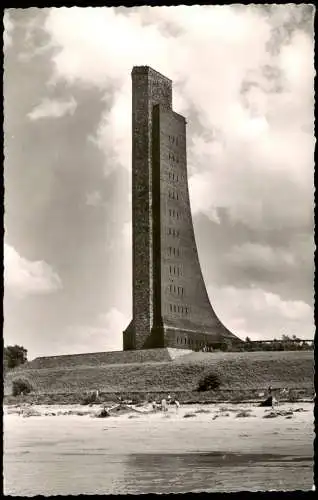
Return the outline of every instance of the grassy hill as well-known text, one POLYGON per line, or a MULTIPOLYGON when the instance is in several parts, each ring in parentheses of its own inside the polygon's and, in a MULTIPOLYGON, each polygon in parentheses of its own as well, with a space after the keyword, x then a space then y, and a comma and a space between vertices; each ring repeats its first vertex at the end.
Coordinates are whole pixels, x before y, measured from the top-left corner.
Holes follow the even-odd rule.
POLYGON ((314 371, 314 358, 313 351, 279 351, 281 352, 203 353, 188 353, 179 357, 171 357, 169 361, 141 363, 127 363, 108 364, 101 362, 95 364, 85 363, 85 355, 82 355, 77 364, 67 362, 60 357, 60 363, 56 357, 53 367, 46 367, 42 357, 42 363, 31 362, 9 373, 5 379, 4 392, 6 396, 11 395, 12 380, 21 379, 29 382, 33 389, 33 396, 45 396, 57 399, 71 398, 76 400, 87 391, 98 389, 106 397, 116 394, 129 395, 135 394, 157 395, 169 392, 177 394, 180 399, 202 399, 211 398, 211 394, 201 394, 196 392, 199 379, 208 372, 218 372, 222 382, 221 390, 216 397, 227 398, 234 394, 250 398, 270 385, 280 388, 296 389, 304 394, 312 394, 314 389, 313 375, 314 371))

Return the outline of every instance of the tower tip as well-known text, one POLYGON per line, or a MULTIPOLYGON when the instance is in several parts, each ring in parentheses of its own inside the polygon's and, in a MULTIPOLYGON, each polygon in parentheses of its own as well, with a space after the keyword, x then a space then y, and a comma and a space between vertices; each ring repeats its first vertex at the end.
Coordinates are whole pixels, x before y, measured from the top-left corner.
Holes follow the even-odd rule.
POLYGON ((133 66, 131 73, 132 76, 136 74, 145 74, 143 75, 150 74, 160 76, 161 78, 169 81, 172 82, 172 80, 161 73, 155 70, 149 66, 133 66))

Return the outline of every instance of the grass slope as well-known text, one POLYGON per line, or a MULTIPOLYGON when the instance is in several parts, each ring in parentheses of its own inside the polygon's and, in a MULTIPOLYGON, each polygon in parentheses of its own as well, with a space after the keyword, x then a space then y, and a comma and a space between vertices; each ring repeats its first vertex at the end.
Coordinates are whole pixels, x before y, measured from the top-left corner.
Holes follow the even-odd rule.
POLYGON ((76 367, 81 365, 94 367, 103 364, 109 365, 112 364, 122 364, 164 362, 169 362, 175 359, 188 354, 192 351, 172 348, 158 348, 156 349, 121 351, 100 352, 94 353, 78 354, 43 357, 38 357, 24 365, 24 369, 35 368, 40 369, 45 368, 76 367))
POLYGON ((223 353, 193 353, 170 362, 130 364, 118 364, 114 365, 100 364, 95 366, 83 365, 69 367, 49 368, 27 368, 22 367, 9 373, 5 380, 5 395, 10 395, 12 381, 19 378, 29 381, 37 394, 80 393, 91 390, 98 389, 103 392, 110 393, 145 392, 158 393, 166 391, 173 392, 195 391, 201 376, 210 371, 216 372, 220 375, 222 383, 222 390, 242 390, 246 391, 267 388, 270 384, 274 387, 302 388, 313 389, 314 356, 312 351, 301 351, 283 352, 223 353))

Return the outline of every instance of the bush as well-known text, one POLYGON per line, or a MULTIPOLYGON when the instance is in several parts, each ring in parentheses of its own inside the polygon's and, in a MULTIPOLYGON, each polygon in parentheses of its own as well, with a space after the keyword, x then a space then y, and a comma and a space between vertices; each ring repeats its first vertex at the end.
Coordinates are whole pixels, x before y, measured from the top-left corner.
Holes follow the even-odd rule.
POLYGON ((27 360, 27 350, 22 346, 15 345, 13 346, 8 346, 4 348, 4 365, 5 371, 9 369, 9 370, 14 368, 25 363, 27 360))
POLYGON ((13 396, 17 396, 22 394, 26 394, 30 393, 33 389, 30 383, 27 381, 21 379, 17 379, 12 382, 12 394, 13 396))
POLYGON ((293 403, 298 401, 299 399, 299 395, 296 390, 295 392, 295 390, 293 390, 293 389, 289 391, 288 398, 288 402, 293 403))
POLYGON ((201 392, 205 391, 216 390, 221 386, 221 380, 218 374, 214 372, 204 375, 199 381, 198 388, 197 390, 201 392))

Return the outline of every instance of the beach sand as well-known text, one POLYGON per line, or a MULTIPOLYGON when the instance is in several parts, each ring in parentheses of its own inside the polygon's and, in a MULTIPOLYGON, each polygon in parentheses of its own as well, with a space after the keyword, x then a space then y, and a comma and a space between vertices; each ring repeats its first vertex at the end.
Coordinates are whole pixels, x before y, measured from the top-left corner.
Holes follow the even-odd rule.
POLYGON ((101 493, 132 493, 194 491, 200 490, 215 491, 286 489, 312 489, 313 423, 313 403, 279 405, 279 410, 293 410, 292 414, 264 419, 272 410, 250 404, 240 405, 196 405, 182 406, 178 411, 172 406, 166 414, 141 412, 142 408, 137 408, 130 413, 101 419, 92 417, 100 407, 69 406, 57 407, 52 406, 32 407, 42 415, 25 418, 15 412, 18 408, 4 408, 4 474, 5 494, 15 495, 101 493), (87 415, 57 415, 61 411, 83 412, 87 415), (250 410, 249 416, 238 416, 240 412, 250 410), (43 416, 49 412, 55 412, 56 416, 43 416))

